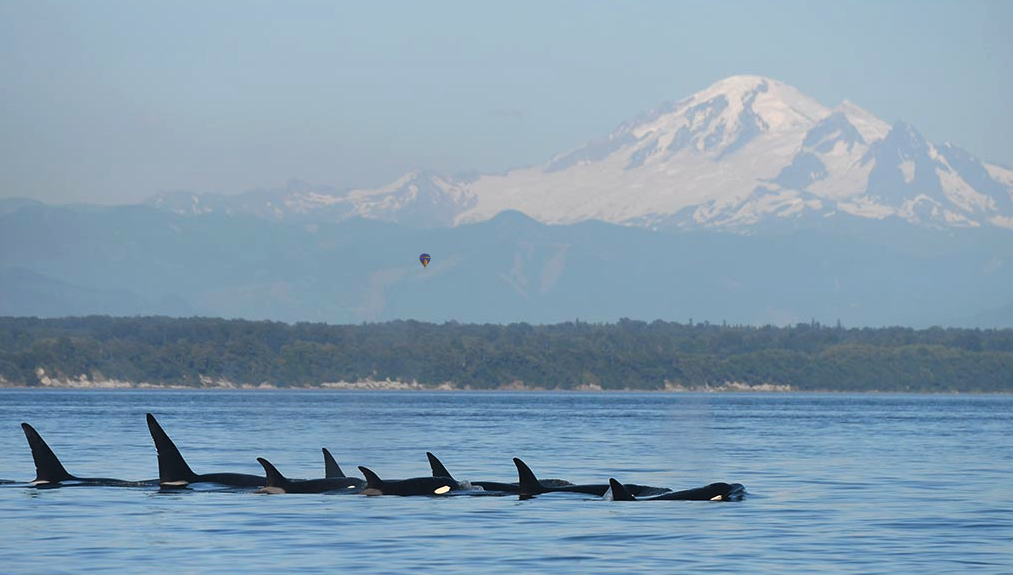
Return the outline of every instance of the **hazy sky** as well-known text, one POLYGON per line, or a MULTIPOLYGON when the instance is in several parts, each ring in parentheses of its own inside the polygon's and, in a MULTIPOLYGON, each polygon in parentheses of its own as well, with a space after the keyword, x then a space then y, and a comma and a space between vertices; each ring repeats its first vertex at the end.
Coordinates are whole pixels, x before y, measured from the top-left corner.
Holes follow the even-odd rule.
POLYGON ((280 187, 291 177, 342 188, 380 185, 417 166, 443 171, 496 171, 539 162, 611 131, 617 124, 666 101, 681 99, 723 77, 745 73, 769 76, 792 85, 830 107, 847 98, 889 121, 908 120, 933 142, 952 141, 985 159, 1013 165, 1013 2, 722 2, 565 2, 561 1, 441 2, 232 1, 192 2, 0 0, 0 197, 30 197, 49 202, 134 203, 162 190, 239 192, 258 187, 280 187))

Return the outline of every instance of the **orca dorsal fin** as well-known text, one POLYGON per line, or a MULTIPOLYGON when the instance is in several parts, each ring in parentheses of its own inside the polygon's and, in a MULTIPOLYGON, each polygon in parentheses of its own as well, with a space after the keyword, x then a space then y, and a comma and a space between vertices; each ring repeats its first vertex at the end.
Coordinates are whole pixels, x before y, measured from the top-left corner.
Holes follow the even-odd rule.
POLYGON ((613 501, 635 501, 636 499, 622 483, 611 477, 609 480, 613 501))
POLYGON ((362 466, 357 467, 363 475, 367 482, 367 489, 382 489, 382 481, 378 475, 371 470, 362 466))
POLYGON ((173 442, 160 426, 152 414, 148 413, 146 417, 147 423, 156 448, 159 471, 159 483, 166 485, 193 483, 197 476, 188 465, 173 442))
POLYGON ((258 457, 257 461, 261 464, 265 471, 266 475, 266 487, 277 487, 284 488, 289 484, 289 480, 279 472, 275 466, 266 459, 258 457))
POLYGON ((51 449, 32 426, 27 423, 22 423, 21 425, 28 441, 36 468, 36 477, 33 483, 55 483, 76 478, 67 471, 51 449))
POLYGON ((433 454, 431 452, 427 452, 426 454, 429 460, 433 477, 440 477, 453 478, 453 477, 439 459, 433 454))
POLYGON ((519 477, 519 493, 522 495, 535 495, 543 493, 546 491, 544 487, 536 477, 530 468, 523 461, 518 458, 512 458, 517 468, 519 477))
POLYGON ((336 461, 327 448, 322 448, 325 468, 325 478, 342 478, 346 477, 336 461))

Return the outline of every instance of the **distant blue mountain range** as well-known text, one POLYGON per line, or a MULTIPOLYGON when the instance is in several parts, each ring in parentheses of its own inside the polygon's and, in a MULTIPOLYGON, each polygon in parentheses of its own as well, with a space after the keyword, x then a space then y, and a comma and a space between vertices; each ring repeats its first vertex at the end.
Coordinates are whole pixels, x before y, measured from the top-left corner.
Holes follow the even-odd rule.
POLYGON ((183 215, 145 206, 50 206, 28 201, 0 200, 0 315, 194 315, 340 323, 402 319, 433 321, 547 323, 570 320, 611 321, 622 318, 754 324, 839 321, 848 326, 1013 326, 1013 244, 1006 229, 905 229, 902 235, 864 219, 840 220, 835 228, 747 236, 712 232, 664 232, 595 221, 548 226, 512 210, 478 223, 447 228, 423 228, 355 218, 335 223, 277 221, 253 216, 183 215), (423 251, 433 256, 427 269, 417 259, 423 251))

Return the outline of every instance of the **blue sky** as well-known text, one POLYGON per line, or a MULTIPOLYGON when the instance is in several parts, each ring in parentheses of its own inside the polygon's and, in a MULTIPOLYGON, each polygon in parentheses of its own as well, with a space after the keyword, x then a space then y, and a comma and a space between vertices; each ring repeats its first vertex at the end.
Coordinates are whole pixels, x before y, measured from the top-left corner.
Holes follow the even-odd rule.
POLYGON ((778 78, 831 107, 847 98, 890 122, 909 121, 933 142, 952 141, 986 160, 1013 165, 1013 38, 1013 2, 722 2, 525 2, 263 2, 243 0, 211 2, 0 1, 0 197, 30 197, 49 202, 135 203, 161 190, 239 192, 258 187, 279 187, 292 177, 340 188, 380 185, 417 166, 446 172, 493 171, 537 163, 607 133, 621 122, 666 101, 680 99, 726 76, 747 73, 778 78))

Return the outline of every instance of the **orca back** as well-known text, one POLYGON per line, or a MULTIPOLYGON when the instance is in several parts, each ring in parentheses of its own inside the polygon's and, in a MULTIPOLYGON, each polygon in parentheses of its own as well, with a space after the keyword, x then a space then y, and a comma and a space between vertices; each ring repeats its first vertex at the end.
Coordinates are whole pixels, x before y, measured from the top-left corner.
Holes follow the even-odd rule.
POLYGON ((517 484, 506 483, 490 481, 474 481, 470 484, 475 487, 479 487, 483 490, 488 491, 510 493, 518 493, 519 488, 517 484))
POLYGON ((664 494, 651 498, 653 499, 676 500, 705 501, 726 501, 741 500, 742 494, 744 490, 740 484, 731 485, 727 483, 720 482, 710 484, 702 487, 684 490, 664 494))
POLYGON ((421 477, 399 480, 383 480, 375 473, 367 468, 360 466, 359 470, 363 473, 367 483, 363 493, 367 495, 398 495, 402 496, 425 495, 443 495, 454 489, 457 484, 453 479, 446 477, 421 477))

